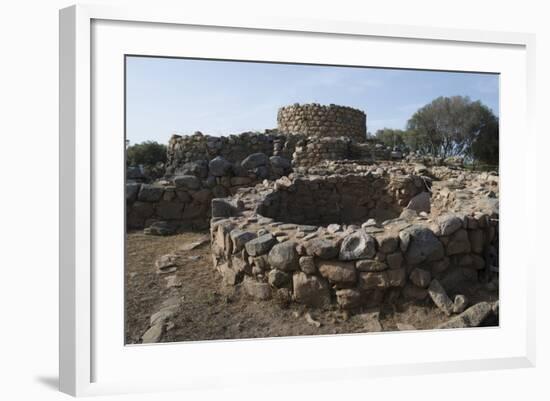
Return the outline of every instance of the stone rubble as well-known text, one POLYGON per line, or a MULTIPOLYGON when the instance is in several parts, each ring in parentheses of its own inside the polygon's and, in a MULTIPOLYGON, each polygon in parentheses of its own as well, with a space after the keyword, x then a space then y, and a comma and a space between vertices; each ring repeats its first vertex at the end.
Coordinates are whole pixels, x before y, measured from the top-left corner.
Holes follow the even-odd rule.
MULTIPOLYGON (((499 178, 496 172, 466 171, 460 158, 441 159, 408 154, 402 160, 395 151, 372 143, 366 137, 365 114, 358 110, 333 105, 327 106, 313 104, 283 107, 279 110, 277 130, 219 137, 198 133, 188 136, 174 135, 170 141, 166 177, 155 183, 128 182, 126 189, 128 228, 145 228, 145 234, 170 235, 182 228, 210 228, 209 240, 214 268, 219 272, 225 285, 241 285, 252 299, 265 300, 281 296, 311 308, 327 308, 333 303, 346 312, 372 307, 399 297, 416 302, 431 302, 448 316, 456 315, 440 328, 480 325, 489 314, 498 315, 498 305, 480 303, 469 307, 465 289, 474 283, 484 283, 494 291, 498 291, 499 201, 499 178)), ((178 263, 169 254, 156 261, 158 273, 175 272, 178 263)), ((146 338, 157 338, 163 331, 156 327, 146 338)), ((181 249, 193 249, 202 243, 184 245, 181 249)), ((369 331, 378 331, 376 323, 369 323, 369 331)))

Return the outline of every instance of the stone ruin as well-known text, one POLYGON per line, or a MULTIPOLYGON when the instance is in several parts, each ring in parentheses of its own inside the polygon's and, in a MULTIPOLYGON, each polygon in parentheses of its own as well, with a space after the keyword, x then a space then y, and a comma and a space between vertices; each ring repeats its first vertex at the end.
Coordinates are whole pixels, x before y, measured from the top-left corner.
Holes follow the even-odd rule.
POLYGON ((326 307, 335 303, 343 310, 379 305, 401 297, 414 300, 432 299, 435 305, 448 315, 457 314, 445 327, 477 326, 489 315, 498 313, 498 304, 480 303, 466 310, 465 289, 480 283, 490 283, 498 289, 498 173, 467 171, 458 160, 447 161, 410 155, 399 161, 392 160, 392 151, 366 139, 366 115, 346 106, 294 105, 279 109, 276 129, 260 133, 246 133, 224 137, 212 137, 199 133, 189 136, 172 136, 168 148, 168 165, 164 179, 152 184, 127 183, 127 223, 129 228, 144 228, 150 234, 169 234, 181 228, 210 228, 213 264, 228 285, 242 284, 251 297, 263 300, 276 297, 314 307, 326 307))

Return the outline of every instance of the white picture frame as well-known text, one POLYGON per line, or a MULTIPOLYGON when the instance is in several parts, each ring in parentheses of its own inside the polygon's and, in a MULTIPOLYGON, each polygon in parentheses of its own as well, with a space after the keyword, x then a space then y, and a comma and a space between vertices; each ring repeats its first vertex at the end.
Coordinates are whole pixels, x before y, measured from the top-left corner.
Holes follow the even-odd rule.
MULTIPOLYGON (((272 18, 214 19, 208 16, 187 15, 184 9, 168 10, 153 7, 120 9, 103 6, 79 5, 60 10, 60 390, 75 396, 101 394, 204 388, 234 385, 232 374, 247 374, 260 384, 266 373, 292 382, 298 371, 300 380, 357 379, 379 376, 535 366, 534 312, 534 252, 518 260, 518 249, 506 248, 511 242, 506 234, 523 221, 535 221, 536 206, 525 191, 509 192, 507 182, 516 181, 529 185, 528 171, 534 170, 534 155, 528 150, 536 144, 533 126, 535 76, 534 71, 535 37, 529 34, 369 24, 360 22, 300 20, 272 18), (502 162, 502 211, 503 277, 501 284, 501 327, 495 328, 435 332, 313 337, 262 340, 216 341, 193 344, 166 344, 125 348, 117 327, 110 324, 121 317, 122 304, 111 314, 103 313, 106 301, 118 303, 121 293, 119 272, 122 249, 118 249, 124 227, 115 233, 114 249, 102 248, 97 235, 102 226, 100 219, 110 217, 120 222, 123 202, 116 202, 113 210, 107 211, 97 194, 103 192, 102 185, 122 188, 123 171, 113 173, 107 184, 96 161, 99 152, 116 171, 120 149, 108 146, 123 139, 124 132, 117 132, 122 116, 107 118, 115 129, 113 136, 99 140, 93 134, 101 124, 103 102, 95 103, 92 98, 104 96, 102 87, 93 86, 110 78, 103 68, 129 51, 147 54, 156 46, 168 35, 186 34, 186 26, 202 41, 196 52, 207 52, 216 45, 203 35, 235 41, 237 36, 259 35, 276 50, 284 40, 325 41, 327 46, 332 39, 365 43, 384 41, 386 47, 407 40, 407 46, 437 46, 440 56, 454 52, 476 51, 480 59, 463 70, 500 72, 505 78, 501 85, 502 160, 506 161, 512 151, 519 162, 514 171, 502 162), (317 349, 368 349, 368 343, 377 342, 376 348, 401 349, 404 337, 410 343, 443 345, 443 337, 455 344, 471 344, 470 353, 459 346, 454 355, 463 353, 464 357, 453 357, 450 349, 437 350, 440 355, 421 360, 414 354, 384 359, 383 355, 357 360, 343 358, 320 360, 314 355, 317 349), (195 362, 194 368, 175 375, 144 373, 150 379, 136 378, 132 365, 176 358, 181 361, 182 355, 195 362), (278 357, 285 348, 296 355, 295 367, 287 369, 278 357), (262 352, 275 360, 274 366, 248 366, 262 352), (110 254, 117 266, 106 275, 95 270, 110 254), (524 132, 522 145, 512 147, 506 143, 513 130, 524 132), (506 279, 507 266, 519 262, 521 266, 513 280, 506 279), (135 42, 143 29, 150 29, 137 46, 135 42), (99 286, 104 293, 100 302, 94 295, 99 286), (502 69, 491 67, 498 59, 502 56, 502 69), (223 362, 238 357, 243 360, 232 365, 223 362), (220 358, 219 364, 211 364, 217 354, 220 358), (484 350, 484 343, 495 345, 484 350), (510 99, 511 92, 518 96, 510 99)), ((406 64, 400 64, 397 57, 384 61, 374 58, 370 64, 388 67, 451 69, 445 60, 414 60, 413 54, 406 64)), ((250 59, 224 43, 225 58, 250 59)), ((272 56, 259 56, 259 60, 291 60, 273 50, 272 56)), ((174 42, 157 50, 164 56, 173 55, 174 42)), ((121 108, 119 93, 109 105, 114 113, 121 108)), ((119 92, 121 76, 116 76, 110 89, 119 92)), ((318 62, 336 56, 336 51, 330 55, 321 55, 318 62)), ((529 247, 528 239, 517 239, 529 247)), ((309 61, 316 57, 313 49, 309 61)), ((346 57, 344 48, 340 57, 346 57)))

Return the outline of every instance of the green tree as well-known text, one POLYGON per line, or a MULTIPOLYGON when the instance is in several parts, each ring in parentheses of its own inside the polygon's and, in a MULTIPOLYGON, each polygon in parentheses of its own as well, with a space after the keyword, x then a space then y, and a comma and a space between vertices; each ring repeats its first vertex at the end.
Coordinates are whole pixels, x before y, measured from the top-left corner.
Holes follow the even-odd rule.
POLYGON ((493 166, 498 166, 499 162, 499 119, 493 115, 487 115, 485 123, 482 127, 478 135, 471 145, 471 157, 474 159, 493 166))
POLYGON ((126 157, 127 165, 132 166, 142 165, 148 167, 157 165, 159 163, 164 163, 167 158, 167 149, 166 145, 160 144, 154 141, 146 141, 141 143, 129 146, 127 144, 126 153, 126 157))
POLYGON ((397 146, 398 147, 402 147, 405 145, 404 140, 405 131, 397 129, 383 128, 384 129, 377 130, 375 134, 376 139, 385 145, 392 148, 397 146))
POLYGON ((489 108, 478 101, 473 102, 468 97, 455 96, 451 97, 439 97, 417 111, 410 119, 406 125, 410 133, 405 140, 406 144, 413 150, 439 157, 462 156, 473 158, 485 158, 489 154, 493 154, 496 149, 492 149, 488 152, 482 152, 479 148, 483 144, 497 147, 496 151, 498 155, 498 120, 489 108), (476 142, 477 152, 472 151, 476 142), (477 139, 481 137, 485 139, 477 139))

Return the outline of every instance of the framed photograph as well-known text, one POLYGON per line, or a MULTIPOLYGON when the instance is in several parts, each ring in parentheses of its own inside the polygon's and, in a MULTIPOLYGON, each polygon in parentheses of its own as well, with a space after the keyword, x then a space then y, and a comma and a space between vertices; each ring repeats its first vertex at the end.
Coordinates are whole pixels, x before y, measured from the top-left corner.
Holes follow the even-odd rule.
POLYGON ((456 30, 346 22, 282 19, 218 20, 185 14, 183 10, 117 9, 100 6, 74 6, 60 11, 60 389, 73 395, 197 389, 238 385, 243 375, 257 383, 325 380, 535 366, 533 254, 529 237, 515 234, 536 219, 536 205, 529 193, 533 168, 534 37, 528 34, 456 30))

